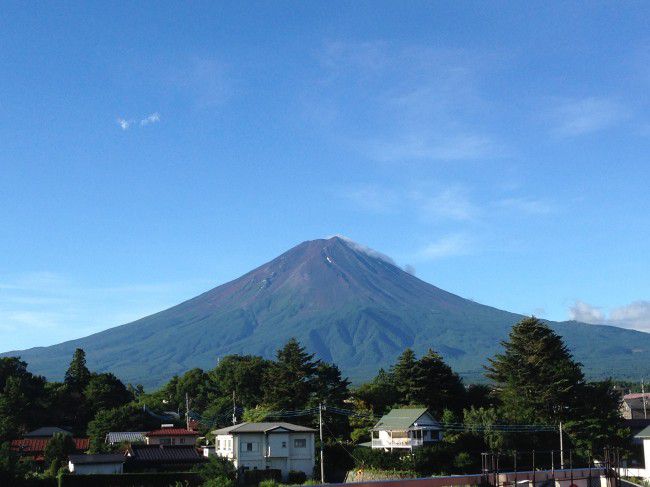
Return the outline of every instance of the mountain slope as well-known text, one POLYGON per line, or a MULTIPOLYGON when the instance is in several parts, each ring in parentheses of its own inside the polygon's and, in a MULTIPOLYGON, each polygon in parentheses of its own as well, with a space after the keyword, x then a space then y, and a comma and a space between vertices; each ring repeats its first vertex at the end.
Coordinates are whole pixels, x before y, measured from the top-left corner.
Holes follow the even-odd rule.
MULTIPOLYGON (((374 375, 379 367, 388 367, 405 347, 411 347, 419 354, 431 347, 440 352, 456 370, 472 380, 480 379, 483 364, 499 349, 510 328, 521 316, 467 300, 431 285, 405 272, 384 257, 339 237, 305 242, 241 277, 164 311, 84 338, 50 346, 3 354, 20 356, 30 364, 30 370, 60 380, 75 348, 85 348, 91 370, 111 370, 125 381, 155 386, 192 367, 212 368, 219 357, 234 353, 257 354, 269 357, 291 337, 296 337, 320 358, 337 363, 352 380, 364 380, 374 375)), ((591 378, 611 376, 635 379, 650 372, 650 334, 612 327, 567 322, 551 324, 564 338, 591 378)))

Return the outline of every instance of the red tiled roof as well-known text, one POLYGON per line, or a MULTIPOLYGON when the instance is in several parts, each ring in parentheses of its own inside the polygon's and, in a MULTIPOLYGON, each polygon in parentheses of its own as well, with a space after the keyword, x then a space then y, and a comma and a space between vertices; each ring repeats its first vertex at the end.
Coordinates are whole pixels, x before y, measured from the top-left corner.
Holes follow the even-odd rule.
POLYGON ((199 436, 199 432, 188 430, 184 428, 162 428, 160 429, 154 430, 146 433, 145 436, 149 437, 152 436, 199 436))
MULTIPOLYGON (((41 461, 46 445, 52 438, 24 438, 11 441, 11 450, 25 455, 36 456, 35 461, 41 461)), ((89 438, 73 438, 77 452, 81 452, 86 451, 89 447, 89 438)))
POLYGON ((77 450, 82 451, 86 451, 89 447, 89 438, 73 438, 77 450))
POLYGON ((623 396, 623 399, 635 399, 642 398, 645 396, 646 398, 650 398, 650 393, 644 393, 646 394, 640 393, 631 393, 623 396))

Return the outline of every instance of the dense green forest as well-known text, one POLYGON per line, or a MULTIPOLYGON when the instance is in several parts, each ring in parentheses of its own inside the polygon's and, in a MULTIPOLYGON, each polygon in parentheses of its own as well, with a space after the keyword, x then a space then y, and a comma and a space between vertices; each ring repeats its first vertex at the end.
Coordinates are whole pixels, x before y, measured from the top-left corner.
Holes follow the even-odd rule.
MULTIPOLYGON (((327 465, 340 468, 369 467, 412 471, 419 475, 478 471, 481 451, 514 451, 558 449, 557 431, 540 431, 563 422, 565 429, 565 449, 572 449, 577 457, 597 456, 605 446, 626 445, 626 434, 619 411, 620 398, 611 381, 587 383, 579 363, 574 360, 562 340, 550 327, 532 317, 515 324, 501 351, 486 364, 487 385, 466 385, 433 349, 419 357, 407 348, 389 370, 380 370, 374 379, 353 389, 336 365, 317 360, 294 339, 278 350, 274 361, 255 356, 232 355, 221 359, 212 370, 193 369, 173 378, 159 390, 147 392, 140 385, 124 384, 111 373, 94 373, 86 367, 84 350, 76 349, 63 382, 49 382, 28 372, 28 364, 17 358, 0 358, 0 474, 6 478, 29 475, 33 467, 22 463, 10 452, 10 441, 39 426, 69 427, 77 436, 90 436, 90 453, 109 450, 103 439, 108 431, 141 431, 160 427, 160 419, 149 413, 178 412, 180 425, 184 424, 186 411, 208 438, 212 429, 232 423, 233 412, 238 420, 282 420, 316 426, 317 416, 312 412, 321 403, 325 405, 324 423, 327 465), (374 451, 356 445, 370 439, 370 429, 379 417, 395 406, 425 406, 444 425, 444 441, 407 456, 374 451), (504 431, 496 425, 519 425, 540 426, 540 430, 525 434, 504 431)), ((51 446, 44 475, 55 475, 68 454, 64 438, 51 446)))

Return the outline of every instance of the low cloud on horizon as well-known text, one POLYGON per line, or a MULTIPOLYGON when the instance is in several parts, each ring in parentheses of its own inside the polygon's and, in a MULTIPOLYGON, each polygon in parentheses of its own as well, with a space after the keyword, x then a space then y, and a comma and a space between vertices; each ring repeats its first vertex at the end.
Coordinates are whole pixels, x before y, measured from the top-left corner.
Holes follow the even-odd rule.
POLYGON ((637 300, 626 305, 614 308, 607 314, 602 307, 594 306, 581 300, 577 300, 569 309, 569 319, 591 324, 599 324, 610 325, 642 331, 646 332, 650 332, 650 301, 642 300, 637 300))

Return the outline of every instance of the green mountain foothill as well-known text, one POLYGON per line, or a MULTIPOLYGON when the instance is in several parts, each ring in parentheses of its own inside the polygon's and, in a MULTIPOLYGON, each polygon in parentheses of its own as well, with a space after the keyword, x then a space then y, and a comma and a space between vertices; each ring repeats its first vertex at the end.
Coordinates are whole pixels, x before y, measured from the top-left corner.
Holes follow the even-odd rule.
MULTIPOLYGON (((354 383, 372 378, 381 367, 388 368, 407 346, 422 356, 430 347, 439 352, 450 365, 470 382, 482 381, 487 358, 499 352, 513 324, 522 319, 521 315, 486 306, 442 290, 404 271, 385 256, 340 237, 303 242, 269 262, 238 278, 173 307, 130 323, 82 338, 51 346, 4 353, 0 356, 20 356, 34 373, 45 375, 49 380, 61 380, 73 352, 78 348, 86 350, 88 365, 94 370, 112 372, 124 381, 154 387, 194 367, 209 369, 222 357, 231 354, 250 354, 270 357, 293 336, 318 358, 338 365, 354 383)), ((634 380, 650 374, 650 334, 618 327, 571 322, 547 322, 563 339, 590 379, 614 378, 634 380)))

